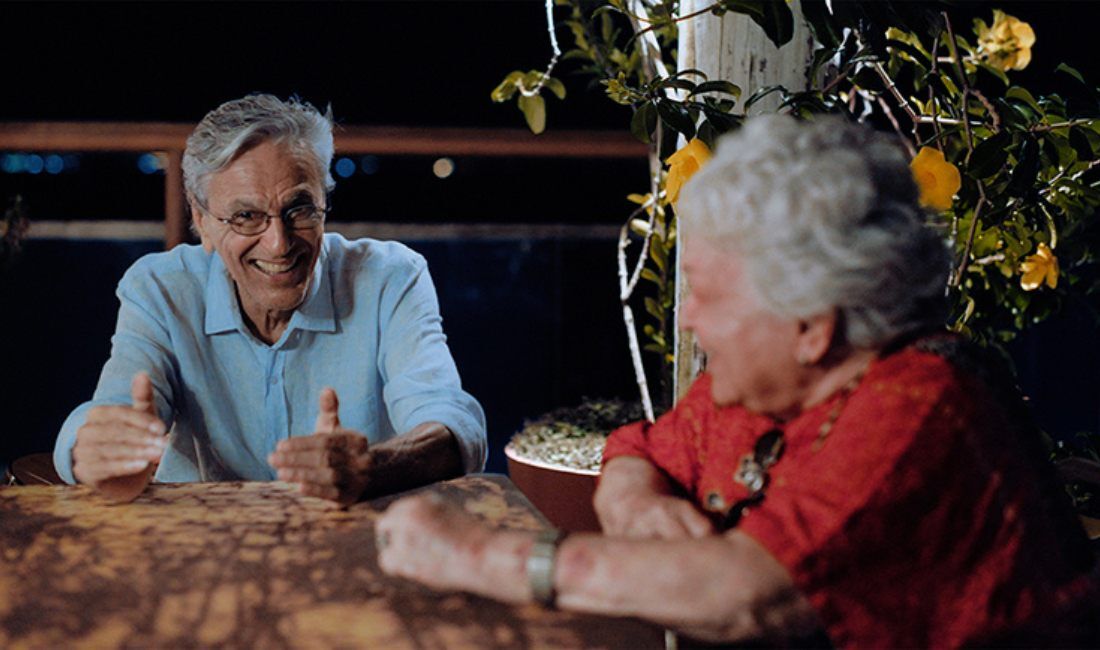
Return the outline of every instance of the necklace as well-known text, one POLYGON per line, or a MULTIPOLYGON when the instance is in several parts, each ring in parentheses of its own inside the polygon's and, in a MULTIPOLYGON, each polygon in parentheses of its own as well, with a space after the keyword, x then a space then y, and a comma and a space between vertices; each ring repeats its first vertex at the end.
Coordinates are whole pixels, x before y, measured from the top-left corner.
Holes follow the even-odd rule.
MULTIPOLYGON (((733 477, 735 482, 744 486, 748 489, 749 494, 735 503, 726 513, 719 524, 720 530, 727 530, 737 525, 748 509, 761 503, 764 499, 769 480, 768 470, 779 461, 785 447, 785 432, 777 426, 768 430, 757 439, 752 451, 741 458, 733 477)), ((845 407, 850 396, 858 386, 870 365, 869 361, 840 389, 811 446, 813 452, 819 451, 845 407)))
POLYGON ((811 446, 813 452, 819 451, 823 446, 825 441, 845 407, 851 394, 859 385, 867 369, 868 363, 840 389, 838 396, 824 421, 819 428, 818 433, 811 446))

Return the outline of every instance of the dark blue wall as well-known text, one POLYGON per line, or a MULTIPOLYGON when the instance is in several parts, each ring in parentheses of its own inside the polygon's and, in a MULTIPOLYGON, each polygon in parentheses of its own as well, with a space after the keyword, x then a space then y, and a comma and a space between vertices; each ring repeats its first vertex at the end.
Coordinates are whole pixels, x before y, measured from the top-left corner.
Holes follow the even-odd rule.
MULTIPOLYGON (((489 471, 504 471, 503 445, 525 420, 558 406, 576 403, 584 396, 636 398, 618 303, 613 241, 588 239, 483 239, 407 242, 427 258, 439 294, 445 329, 466 388, 482 402, 488 417, 490 441, 489 471)), ((0 277, 0 465, 27 453, 50 450, 62 420, 74 406, 90 396, 107 355, 117 309, 113 288, 126 268, 140 255, 160 249, 160 241, 31 240, 14 266, 0 277)), ((1081 309, 1075 309, 1026 333, 1010 347, 1024 388, 1042 426, 1062 438, 1082 430, 1100 431, 1100 332, 1081 309)))
MULTIPOLYGON (((427 258, 438 292, 448 340, 466 388, 480 400, 487 414, 491 447, 489 471, 504 471, 503 446, 524 421, 558 406, 578 402, 581 397, 635 397, 617 293, 615 242, 609 239, 493 239, 407 242, 427 258)), ((90 397, 107 354, 117 312, 114 287, 126 268, 140 255, 161 249, 160 241, 62 240, 30 239, 15 266, 0 276, 0 421, 0 465, 27 453, 50 450, 61 423, 74 406, 90 397)))

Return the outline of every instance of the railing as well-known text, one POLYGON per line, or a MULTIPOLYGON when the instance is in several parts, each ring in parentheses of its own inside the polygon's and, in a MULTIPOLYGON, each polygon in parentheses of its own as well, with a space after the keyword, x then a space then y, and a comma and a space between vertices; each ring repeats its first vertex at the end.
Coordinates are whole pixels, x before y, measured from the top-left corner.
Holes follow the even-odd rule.
MULTIPOLYGON (((645 158, 648 148, 624 133, 601 131, 554 131, 537 136, 520 129, 384 127, 346 125, 337 127, 334 137, 336 151, 341 154, 435 155, 448 156, 595 158, 645 158)), ((181 161, 186 139, 195 125, 183 123, 28 122, 24 123, 0 123, 0 150, 70 152, 160 152, 166 155, 164 237, 167 249, 187 240, 187 208, 183 193, 181 161)))

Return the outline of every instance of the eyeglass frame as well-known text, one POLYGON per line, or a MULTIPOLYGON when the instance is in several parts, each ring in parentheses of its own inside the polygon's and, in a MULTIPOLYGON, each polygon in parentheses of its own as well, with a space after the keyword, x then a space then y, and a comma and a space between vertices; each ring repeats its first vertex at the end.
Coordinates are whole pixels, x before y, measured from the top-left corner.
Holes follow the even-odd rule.
MULTIPOLYGON (((331 202, 326 202, 326 207, 319 207, 312 203, 304 203, 296 205, 290 205, 282 209, 277 217, 291 230, 309 230, 324 222, 332 209, 331 202), (289 216, 294 210, 311 209, 315 215, 303 220, 306 225, 297 227, 298 220, 290 219, 289 216)), ((242 212, 256 212, 263 215, 263 227, 255 232, 243 232, 238 229, 240 224, 234 223, 232 216, 227 218, 219 217, 211 213, 208 208, 203 208, 209 216, 229 227, 235 233, 242 236, 256 236, 265 233, 270 227, 272 221, 276 216, 259 210, 240 210, 234 213, 234 217, 242 212)))

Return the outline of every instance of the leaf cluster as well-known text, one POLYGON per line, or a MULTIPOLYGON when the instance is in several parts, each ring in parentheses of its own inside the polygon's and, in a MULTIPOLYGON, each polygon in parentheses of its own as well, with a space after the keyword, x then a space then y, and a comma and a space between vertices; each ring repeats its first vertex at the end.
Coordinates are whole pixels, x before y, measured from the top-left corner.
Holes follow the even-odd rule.
MULTIPOLYGON (((745 89, 697 70, 675 70, 676 31, 685 21, 732 12, 750 17, 778 47, 791 40, 795 18, 788 3, 765 0, 717 0, 696 13, 681 17, 676 1, 556 0, 568 14, 563 22, 573 36, 573 48, 564 56, 598 84, 612 101, 633 107, 630 131, 640 140, 651 144, 662 161, 676 148, 678 140, 696 137, 711 145, 721 134, 738 129, 750 107, 768 95, 779 94, 780 110, 808 120, 821 113, 835 113, 895 131, 912 153, 925 146, 936 147, 959 169, 963 182, 950 210, 934 218, 954 250, 955 262, 948 289, 954 327, 983 341, 1002 342, 1055 313, 1070 299, 1094 307, 1100 288, 1100 236, 1094 215, 1100 201, 1100 93, 1075 70, 1063 64, 1054 71, 1059 90, 1042 96, 1012 81, 1011 73, 994 66, 975 38, 984 23, 953 25, 951 5, 941 2, 800 0, 802 15, 817 42, 808 77, 815 81, 808 90, 772 86, 745 89), (1057 286, 1026 290, 1021 283, 1021 265, 1042 243, 1053 249, 1060 266, 1057 286), (646 62, 643 46, 655 42, 661 65, 646 62)), ((675 214, 663 197, 663 175, 652 186, 659 212, 650 215, 649 226, 668 236, 651 238, 644 278, 655 287, 645 306, 652 320, 644 328, 652 352, 669 354, 672 273, 668 267, 675 231, 675 214)))

